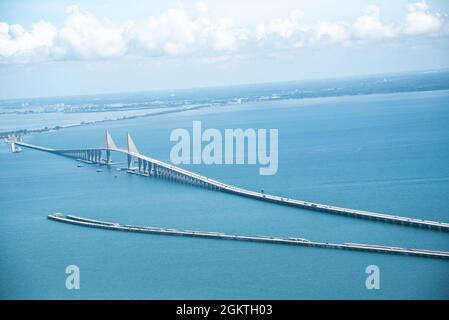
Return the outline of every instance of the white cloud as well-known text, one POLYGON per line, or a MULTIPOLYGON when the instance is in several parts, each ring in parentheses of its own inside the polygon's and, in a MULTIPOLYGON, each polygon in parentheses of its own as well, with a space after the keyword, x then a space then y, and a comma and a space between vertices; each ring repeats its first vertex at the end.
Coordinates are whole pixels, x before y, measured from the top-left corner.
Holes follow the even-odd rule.
POLYGON ((149 55, 167 55, 172 56, 187 55, 208 54, 217 51, 233 51, 237 50, 239 41, 243 42, 249 37, 245 29, 236 27, 231 19, 226 18, 218 19, 214 21, 206 16, 190 16, 183 8, 170 9, 165 13, 157 17, 149 17, 145 22, 134 25, 127 34, 127 40, 129 45, 143 49, 149 55))
POLYGON ((315 37, 320 40, 327 42, 336 43, 345 43, 350 40, 350 33, 347 27, 341 23, 334 23, 322 22, 317 26, 315 33, 315 37))
POLYGON ((230 31, 226 30, 217 30, 217 31, 213 33, 213 46, 214 50, 219 51, 232 51, 237 49, 237 41, 233 34, 230 31))
POLYGON ((5 62, 22 63, 32 61, 39 61, 46 60, 50 55, 58 53, 54 49, 54 41, 57 33, 56 29, 50 22, 41 21, 32 25, 31 30, 27 31, 20 25, 15 24, 11 25, 4 22, 0 22, 0 61, 5 62))
POLYGON ((348 22, 334 22, 324 21, 314 24, 304 24, 302 18, 306 13, 295 11, 286 18, 260 22, 252 25, 244 25, 226 17, 213 16, 205 3, 200 0, 195 3, 194 10, 187 10, 180 4, 157 16, 151 16, 139 21, 131 21, 123 23, 115 23, 107 19, 100 18, 88 12, 84 12, 73 6, 67 7, 67 18, 60 28, 56 28, 52 23, 43 21, 34 24, 27 30, 22 26, 0 22, 0 63, 21 63, 59 59, 107 59, 118 58, 126 55, 153 56, 187 56, 198 57, 207 62, 227 60, 234 55, 261 52, 272 53, 280 49, 299 50, 308 46, 321 45, 348 45, 361 40, 398 38, 402 36, 429 35, 449 36, 448 16, 431 12, 426 2, 422 1, 407 5, 403 22, 390 23, 382 21, 379 6, 369 6, 365 13, 348 22))
POLYGON ((208 7, 203 1, 199 0, 196 3, 196 8, 199 12, 203 12, 203 13, 208 11, 208 7))
POLYGON ((59 32, 58 39, 63 47, 67 49, 69 54, 85 59, 108 58, 112 58, 122 56, 126 51, 126 44, 123 36, 125 28, 114 24, 107 20, 101 20, 87 12, 81 12, 76 6, 70 6, 67 11, 69 15, 65 24, 59 32))
POLYGON ((263 33, 270 35, 276 35, 284 39, 288 39, 293 36, 295 32, 299 31, 300 27, 300 18, 303 13, 296 11, 291 14, 290 18, 284 19, 277 19, 266 25, 266 30, 264 25, 259 25, 259 32, 263 32, 258 37, 263 36, 263 33))
POLYGON ((267 50, 293 48, 301 48, 311 37, 313 33, 312 27, 302 24, 301 19, 304 14, 300 11, 293 11, 290 16, 285 19, 274 19, 273 21, 257 24, 250 33, 252 40, 256 45, 257 48, 263 48, 267 50))
POLYGON ((135 41, 135 45, 142 47, 149 55, 177 55, 187 53, 192 50, 192 47, 195 43, 194 28, 194 24, 183 10, 179 9, 172 9, 158 17, 150 17, 142 23, 138 23, 128 32, 128 41, 135 41))
POLYGON ((355 37, 363 39, 366 38, 388 38, 397 36, 400 32, 399 28, 392 24, 383 24, 380 20, 380 11, 379 7, 375 6, 369 6, 366 10, 366 14, 357 18, 353 26, 353 29, 355 37))
POLYGON ((411 3, 407 5, 407 9, 409 12, 424 11, 428 10, 428 6, 426 2, 424 1, 420 1, 422 2, 411 3))
POLYGON ((431 14, 428 10, 428 5, 423 1, 414 3, 407 6, 408 13, 405 24, 404 29, 404 33, 410 35, 420 35, 435 32, 439 30, 442 27, 443 23, 437 15, 431 14))

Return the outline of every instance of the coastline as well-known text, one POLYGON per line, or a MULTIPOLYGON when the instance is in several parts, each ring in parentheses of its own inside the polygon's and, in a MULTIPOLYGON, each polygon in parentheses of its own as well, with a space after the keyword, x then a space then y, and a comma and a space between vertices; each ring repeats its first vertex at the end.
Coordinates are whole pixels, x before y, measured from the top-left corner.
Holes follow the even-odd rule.
POLYGON ((70 128, 75 127, 92 125, 100 123, 111 122, 115 121, 128 120, 153 116, 157 116, 165 114, 175 113, 201 109, 215 106, 217 105, 199 105, 201 106, 189 107, 183 107, 179 108, 147 113, 140 115, 124 116, 119 118, 113 119, 107 119, 88 121, 82 121, 82 122, 65 125, 57 125, 49 127, 47 126, 43 128, 33 129, 22 129, 11 131, 6 131, 0 132, 0 138, 5 138, 9 135, 13 135, 24 136, 36 133, 50 132, 70 128))
MULTIPOLYGON (((321 99, 344 98, 352 97, 375 96, 391 96, 401 94, 414 94, 440 92, 449 92, 449 88, 443 89, 406 90, 395 92, 378 92, 359 94, 347 94, 330 96, 324 95, 325 96, 305 97, 301 98, 293 97, 288 97, 284 98, 280 97, 275 97, 268 99, 264 96, 261 97, 257 100, 246 100, 242 102, 238 102, 234 99, 230 101, 226 102, 203 104, 191 106, 185 106, 172 108, 155 112, 151 112, 139 115, 121 116, 123 117, 112 119, 105 119, 89 121, 84 121, 77 123, 62 125, 47 126, 42 128, 32 129, 23 129, 8 131, 0 131, 0 139, 4 139, 11 135, 21 137, 36 133, 51 132, 76 127, 92 125, 102 123, 119 121, 124 120, 129 120, 174 113, 178 113, 195 110, 234 105, 248 105, 261 102, 274 101, 278 102, 283 101, 309 101, 307 100, 314 101, 321 99)), ((101 112, 115 112, 107 110, 101 112)), ((79 112, 82 113, 92 113, 90 112, 79 112)))

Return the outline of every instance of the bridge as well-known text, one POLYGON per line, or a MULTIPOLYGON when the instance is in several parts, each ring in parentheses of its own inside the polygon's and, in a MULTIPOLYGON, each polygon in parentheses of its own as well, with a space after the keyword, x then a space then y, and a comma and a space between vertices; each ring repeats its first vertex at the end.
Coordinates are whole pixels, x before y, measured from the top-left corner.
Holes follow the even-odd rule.
POLYGON ((346 208, 300 200, 243 189, 181 168, 158 160, 142 154, 138 150, 129 133, 127 135, 127 149, 117 147, 108 131, 106 131, 105 146, 100 148, 64 149, 53 149, 18 141, 11 142, 13 149, 18 146, 51 153, 75 159, 90 164, 113 165, 111 155, 113 151, 127 156, 127 172, 144 176, 165 179, 175 182, 188 184, 204 188, 282 205, 323 212, 391 223, 443 231, 449 231, 449 223, 428 220, 375 212, 346 208), (133 167, 133 161, 135 157, 137 160, 137 167, 133 167))
POLYGON ((381 253, 434 258, 449 259, 449 252, 445 251, 418 249, 368 244, 354 243, 335 243, 312 241, 302 238, 291 237, 287 238, 268 236, 252 236, 229 234, 220 232, 181 230, 170 228, 165 228, 145 226, 125 225, 117 223, 95 220, 72 215, 65 215, 61 213, 55 213, 47 216, 51 220, 87 227, 129 232, 135 232, 151 234, 178 236, 194 237, 214 239, 255 242, 277 244, 292 245, 323 248, 351 250, 381 253))

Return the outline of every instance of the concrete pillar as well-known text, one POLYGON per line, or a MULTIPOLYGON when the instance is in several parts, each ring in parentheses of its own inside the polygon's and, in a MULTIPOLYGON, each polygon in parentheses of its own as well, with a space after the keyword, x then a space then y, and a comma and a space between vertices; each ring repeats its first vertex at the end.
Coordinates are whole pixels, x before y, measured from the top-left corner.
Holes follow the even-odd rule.
POLYGON ((107 160, 106 158, 107 164, 110 164, 111 162, 111 152, 108 148, 108 150, 106 150, 106 154, 107 160))
POLYGON ((131 168, 132 162, 132 157, 129 153, 127 156, 128 166, 128 170, 132 169, 131 168))

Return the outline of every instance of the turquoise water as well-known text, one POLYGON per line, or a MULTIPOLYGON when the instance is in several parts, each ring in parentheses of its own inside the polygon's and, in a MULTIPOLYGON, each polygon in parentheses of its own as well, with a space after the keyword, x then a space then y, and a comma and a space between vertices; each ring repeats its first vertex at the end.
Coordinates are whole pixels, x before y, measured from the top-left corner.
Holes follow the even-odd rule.
MULTIPOLYGON (((322 241, 373 243, 430 249, 449 250, 449 237, 447 233, 405 227, 285 207, 173 183, 130 175, 111 169, 98 174, 94 166, 77 167, 73 160, 32 150, 12 155, 7 145, 0 146, 0 298, 67 298, 232 299, 236 298, 277 299, 323 298, 376 299, 404 298, 449 299, 449 262, 445 260, 276 245, 124 233, 77 227, 46 220, 46 214, 58 212, 123 223, 255 235, 293 236, 322 241), (81 273, 81 290, 65 289, 65 267, 71 264, 79 266, 81 273), (365 289, 365 267, 373 264, 379 266, 381 273, 381 290, 365 289)), ((259 102, 78 127, 28 136, 26 142, 57 148, 103 145, 104 129, 109 129, 118 144, 124 145, 126 131, 131 132, 140 152, 168 162, 171 145, 169 135, 173 128, 191 128, 193 120, 201 120, 204 128, 279 128, 279 172, 273 176, 259 176, 258 166, 240 165, 187 165, 188 169, 246 188, 341 206, 449 222, 449 91, 424 92, 259 102)), ((115 160, 126 161, 116 154, 115 160)))

